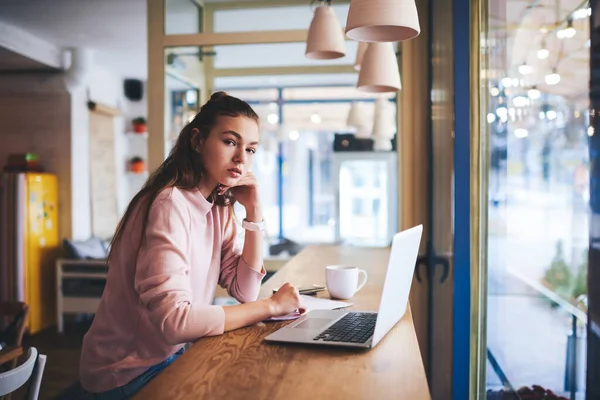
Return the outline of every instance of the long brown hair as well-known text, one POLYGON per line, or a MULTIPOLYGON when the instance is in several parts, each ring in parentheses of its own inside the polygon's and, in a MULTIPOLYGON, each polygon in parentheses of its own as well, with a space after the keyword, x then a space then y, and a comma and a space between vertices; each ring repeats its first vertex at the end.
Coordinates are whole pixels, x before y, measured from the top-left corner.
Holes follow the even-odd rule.
MULTIPOLYGON (((194 119, 183 128, 178 137, 174 146, 166 160, 152 173, 142 188, 131 201, 117 227, 111 243, 109 259, 120 242, 125 228, 139 204, 142 204, 143 219, 141 239, 137 251, 141 246, 147 226, 151 205, 159 193, 164 189, 175 187, 186 190, 198 188, 205 175, 205 170, 201 155, 197 150, 200 141, 207 138, 220 116, 238 117, 243 116, 258 122, 259 117, 249 104, 224 92, 216 92, 211 97, 208 102, 203 105, 194 119), (193 135, 194 128, 199 130, 199 135, 193 135)), ((215 190, 211 195, 214 204, 218 206, 232 206, 235 200, 230 193, 219 195, 215 190)))

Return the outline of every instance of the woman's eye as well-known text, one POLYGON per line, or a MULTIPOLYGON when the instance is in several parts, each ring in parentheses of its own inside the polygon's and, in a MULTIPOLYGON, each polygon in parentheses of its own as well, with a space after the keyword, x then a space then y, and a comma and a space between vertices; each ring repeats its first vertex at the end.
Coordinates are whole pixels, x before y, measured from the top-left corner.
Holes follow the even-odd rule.
POLYGON ((235 145, 235 142, 232 140, 225 140, 224 143, 231 146, 231 145, 235 145))
POLYGON ((250 148, 246 150, 250 153, 253 154, 254 154, 256 153, 256 149, 250 148))

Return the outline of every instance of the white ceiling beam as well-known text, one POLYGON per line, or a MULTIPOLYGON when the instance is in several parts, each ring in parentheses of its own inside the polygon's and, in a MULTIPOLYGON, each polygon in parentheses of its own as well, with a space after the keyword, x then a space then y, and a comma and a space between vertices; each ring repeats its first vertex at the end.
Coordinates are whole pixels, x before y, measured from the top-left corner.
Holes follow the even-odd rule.
MULTIPOLYGON (((238 10, 242 9, 265 8, 281 7, 304 6, 311 7, 310 0, 266 0, 244 1, 234 1, 225 2, 205 1, 206 7, 212 11, 219 10, 238 10)), ((337 0, 332 4, 337 5, 350 3, 350 0, 337 0)))
POLYGON ((53 68, 60 69, 64 69, 63 60, 63 52, 61 48, 43 40, 29 33, 24 30, 0 21, 0 46, 30 59, 41 63, 53 68))
POLYGON ((352 65, 325 65, 323 66, 297 66, 275 67, 263 67, 241 68, 217 68, 213 70, 213 77, 219 77, 253 76, 278 75, 290 75, 313 74, 329 74, 352 73, 356 73, 352 65))
POLYGON ((308 30, 286 30, 282 31, 262 31, 240 32, 213 33, 184 34, 161 36, 162 46, 169 47, 192 46, 228 45, 241 44, 255 44, 276 43, 305 42, 308 35, 308 30))

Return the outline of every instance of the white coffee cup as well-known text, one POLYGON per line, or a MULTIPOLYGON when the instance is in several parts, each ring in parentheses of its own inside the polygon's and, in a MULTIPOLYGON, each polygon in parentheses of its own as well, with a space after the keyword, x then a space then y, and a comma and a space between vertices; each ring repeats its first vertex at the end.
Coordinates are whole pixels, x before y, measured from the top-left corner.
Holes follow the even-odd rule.
POLYGON ((366 271, 353 266, 337 265, 326 266, 326 285, 330 295, 332 298, 341 299, 349 299, 363 287, 367 281, 367 275, 366 271), (359 282, 359 275, 364 275, 360 283, 359 282))

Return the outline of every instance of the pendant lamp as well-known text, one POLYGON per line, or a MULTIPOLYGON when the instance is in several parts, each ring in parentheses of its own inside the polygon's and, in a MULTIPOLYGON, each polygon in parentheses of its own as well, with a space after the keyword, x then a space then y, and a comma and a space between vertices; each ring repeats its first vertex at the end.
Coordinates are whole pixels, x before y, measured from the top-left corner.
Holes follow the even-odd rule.
POLYGON ((334 59, 344 57, 345 53, 344 34, 341 26, 333 8, 327 4, 323 4, 316 8, 308 33, 305 56, 312 59, 334 59))
POLYGON ((368 46, 368 42, 358 42, 358 47, 354 68, 356 71, 360 71, 362 60, 364 56, 364 54, 368 46))
POLYGON ((401 85, 400 76, 398 63, 394 49, 393 43, 370 43, 363 57, 357 85, 358 90, 373 93, 394 92, 401 89, 401 85))
POLYGON ((420 27, 415 0, 351 0, 345 31, 348 37, 355 40, 369 42, 394 42, 407 40, 416 37, 420 32, 420 27))
POLYGON ((393 117, 389 106, 389 102, 386 98, 380 97, 375 101, 375 108, 373 130, 372 136, 374 140, 374 150, 387 151, 393 150, 391 141, 395 133, 395 125, 393 122, 393 117))
POLYGON ((355 137, 360 138, 367 138, 371 136, 371 131, 366 118, 364 106, 363 102, 352 102, 351 105, 347 120, 347 126, 356 129, 355 137))

